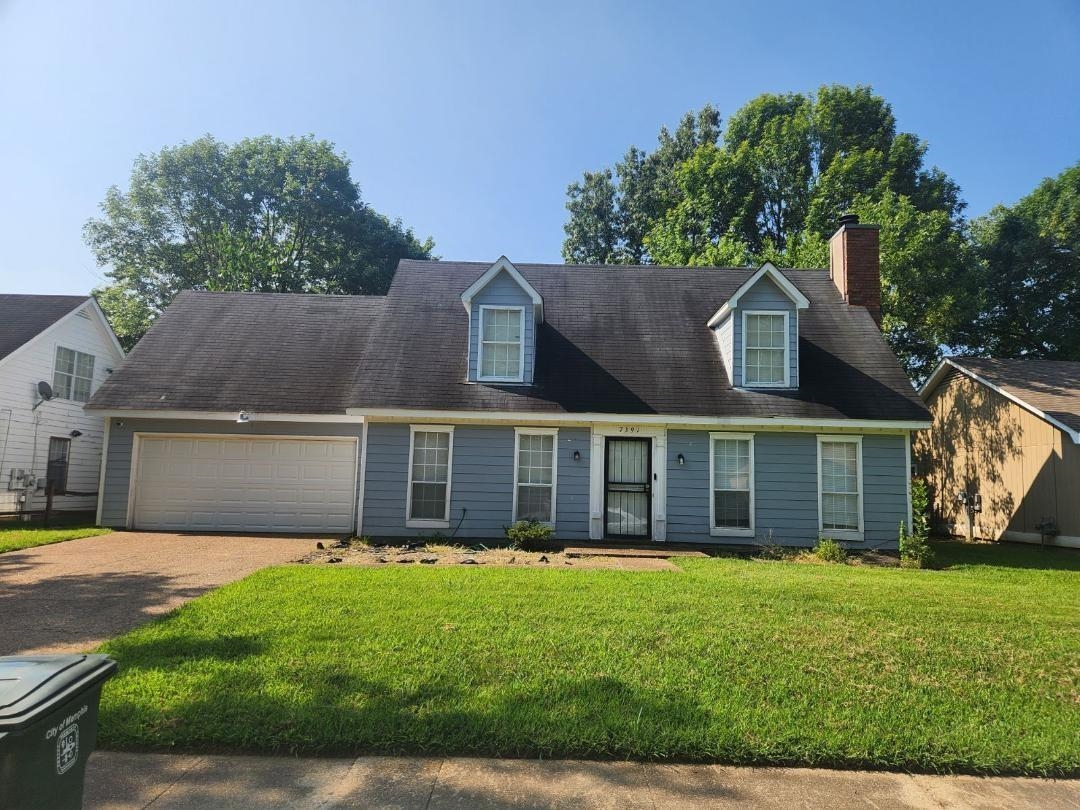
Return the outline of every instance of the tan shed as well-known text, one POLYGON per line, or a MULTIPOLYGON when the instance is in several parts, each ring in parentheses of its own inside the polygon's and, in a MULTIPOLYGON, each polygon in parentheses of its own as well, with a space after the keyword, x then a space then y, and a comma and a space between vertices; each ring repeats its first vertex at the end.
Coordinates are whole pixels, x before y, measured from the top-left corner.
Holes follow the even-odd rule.
POLYGON ((956 357, 942 361, 920 392, 934 419, 930 430, 917 433, 914 446, 917 465, 930 482, 934 528, 945 533, 984 539, 1041 542, 1080 547, 1080 362, 956 357))

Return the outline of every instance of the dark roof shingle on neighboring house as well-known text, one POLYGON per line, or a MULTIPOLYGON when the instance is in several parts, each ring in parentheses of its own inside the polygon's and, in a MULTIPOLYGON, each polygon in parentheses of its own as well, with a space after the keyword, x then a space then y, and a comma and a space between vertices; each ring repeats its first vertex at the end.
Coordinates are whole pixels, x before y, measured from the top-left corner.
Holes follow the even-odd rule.
POLYGON ((182 293, 93 399, 90 407, 227 411, 237 409, 285 413, 341 413, 347 408, 645 414, 892 420, 929 420, 929 415, 865 308, 846 306, 824 270, 784 272, 812 303, 800 316, 800 385, 797 390, 764 392, 733 389, 707 319, 756 271, 748 269, 629 267, 521 264, 515 266, 543 297, 545 318, 538 336, 535 383, 525 387, 467 383, 468 319, 459 296, 491 265, 484 263, 404 261, 400 264, 389 294, 385 298, 305 295, 182 293))
POLYGON ((4 358, 68 314, 77 307, 89 300, 89 296, 0 294, 0 359, 4 358))
POLYGON ((977 377, 999 388, 1036 410, 1076 431, 1080 431, 1080 361, 1049 360, 1021 358, 1006 359, 959 356, 946 359, 946 363, 977 377))
POLYGON ((370 328, 384 304, 384 297, 257 293, 220 293, 188 291, 180 293, 119 368, 96 392, 89 407, 207 411, 220 412, 244 409, 262 412, 322 414, 343 413, 370 328))

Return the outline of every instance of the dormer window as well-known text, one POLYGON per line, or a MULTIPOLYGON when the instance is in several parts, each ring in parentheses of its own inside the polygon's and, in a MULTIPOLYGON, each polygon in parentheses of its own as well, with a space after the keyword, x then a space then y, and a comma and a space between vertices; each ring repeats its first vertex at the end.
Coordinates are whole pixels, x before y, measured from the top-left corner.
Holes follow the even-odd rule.
POLYGON ((745 311, 744 316, 744 386, 749 387, 789 387, 789 362, 788 355, 789 337, 787 312, 745 311))
POLYGON ((737 288, 708 321, 707 326, 714 331, 721 358, 734 388, 761 389, 797 389, 799 385, 799 312, 810 307, 810 302, 794 283, 770 263, 766 263, 737 288))
POLYGON ((510 307, 480 306, 480 339, 479 380, 486 381, 521 382, 523 378, 524 354, 523 326, 524 322, 524 307, 510 307))
POLYGON ((467 314, 469 331, 467 381, 473 383, 534 384, 538 337, 543 320, 543 298, 506 257, 501 257, 462 293, 461 299, 467 314))

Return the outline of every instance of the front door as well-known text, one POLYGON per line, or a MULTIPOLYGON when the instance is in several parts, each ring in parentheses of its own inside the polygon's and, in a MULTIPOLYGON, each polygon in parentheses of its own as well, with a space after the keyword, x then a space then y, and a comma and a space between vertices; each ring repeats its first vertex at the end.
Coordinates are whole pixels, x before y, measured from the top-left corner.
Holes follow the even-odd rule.
POLYGON ((605 473, 605 533, 607 537, 624 538, 649 538, 651 519, 651 438, 623 438, 607 437, 606 442, 605 473))

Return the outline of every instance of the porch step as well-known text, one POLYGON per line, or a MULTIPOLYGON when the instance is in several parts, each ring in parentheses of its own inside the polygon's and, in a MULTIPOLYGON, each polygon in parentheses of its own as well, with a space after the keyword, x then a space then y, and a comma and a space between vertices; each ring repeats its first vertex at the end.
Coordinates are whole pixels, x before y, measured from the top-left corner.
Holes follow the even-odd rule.
POLYGON ((642 548, 593 546, 595 547, 568 547, 564 549, 564 554, 568 557, 574 558, 581 557, 613 557, 656 558, 683 557, 708 558, 707 554, 698 550, 656 547, 642 548))

